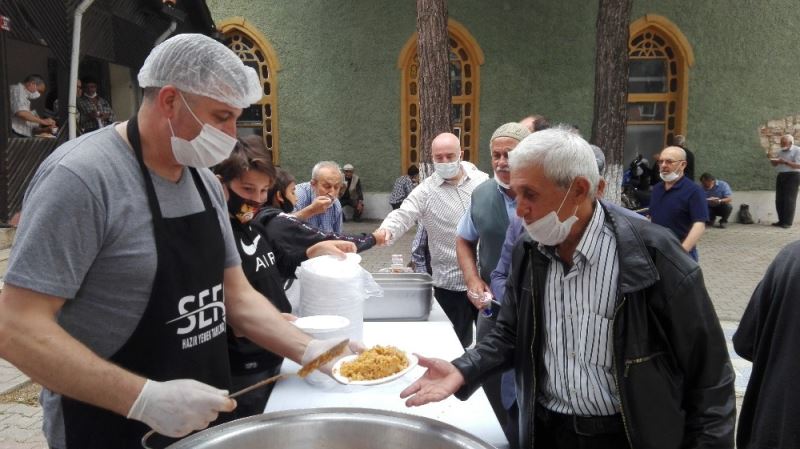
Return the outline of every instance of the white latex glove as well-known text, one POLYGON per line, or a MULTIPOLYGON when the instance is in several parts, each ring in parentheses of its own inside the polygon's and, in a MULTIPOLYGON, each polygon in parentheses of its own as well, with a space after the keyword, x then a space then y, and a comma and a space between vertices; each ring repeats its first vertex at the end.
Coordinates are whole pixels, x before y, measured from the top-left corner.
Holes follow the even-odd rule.
MULTIPOLYGON (((343 340, 345 338, 332 338, 330 339, 314 339, 309 342, 301 359, 301 365, 305 365, 313 360, 343 340)), ((338 359, 348 355, 362 353, 366 348, 363 343, 359 341, 351 340, 343 353, 324 365, 318 368, 321 372, 331 376, 333 366, 338 359)))
POLYGON ((148 380, 128 413, 127 418, 143 422, 160 434, 171 437, 182 437, 193 431, 204 429, 217 418, 219 412, 230 412, 236 408, 236 402, 228 397, 228 392, 191 379, 180 379, 163 382, 148 380))

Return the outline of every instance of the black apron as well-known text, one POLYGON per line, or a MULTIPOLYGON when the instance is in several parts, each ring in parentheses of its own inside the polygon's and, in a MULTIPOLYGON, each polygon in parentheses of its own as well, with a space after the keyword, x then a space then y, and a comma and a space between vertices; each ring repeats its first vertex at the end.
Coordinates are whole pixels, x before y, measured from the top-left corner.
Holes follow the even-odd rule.
MULTIPOLYGON (((252 224, 242 224, 235 218, 230 218, 235 244, 240 255, 243 272, 254 289, 263 295, 282 313, 291 313, 291 306, 283 289, 283 279, 277 265, 277 255, 262 227, 252 224)), ((229 328, 228 336, 231 371, 234 376, 240 376, 269 371, 279 367, 283 361, 283 357, 268 351, 243 337, 236 337, 229 328)))
MULTIPOLYGON (((128 122, 127 133, 143 175, 150 210, 152 214, 157 257, 157 269, 146 309, 132 335, 109 360, 132 372, 156 381, 190 378, 223 389, 230 389, 230 372, 226 340, 226 326, 223 287, 225 247, 219 220, 202 180, 194 168, 188 169, 205 206, 202 212, 176 218, 163 218, 151 177, 143 161, 137 121, 135 117, 128 122)), ((67 449, 141 449, 140 440, 149 429, 144 423, 62 396, 67 449)), ((162 447, 174 441, 164 437, 153 437, 147 442, 153 447, 162 447)))

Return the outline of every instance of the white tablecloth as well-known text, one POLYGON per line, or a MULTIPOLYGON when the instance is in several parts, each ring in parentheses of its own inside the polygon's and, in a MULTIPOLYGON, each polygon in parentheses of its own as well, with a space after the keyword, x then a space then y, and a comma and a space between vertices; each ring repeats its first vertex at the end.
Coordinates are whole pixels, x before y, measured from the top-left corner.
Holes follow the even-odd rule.
MULTIPOLYGON (((346 386, 332 382, 319 386, 313 386, 295 376, 280 381, 273 390, 265 411, 270 412, 295 409, 329 407, 355 407, 380 409, 423 416, 441 421, 462 429, 499 448, 508 448, 508 443, 482 389, 477 390, 467 401, 460 401, 453 396, 441 402, 408 409, 400 398, 399 393, 424 373, 424 368, 416 367, 405 376, 392 382, 373 386, 346 386)), ((460 355, 463 351, 449 321, 422 322, 364 322, 364 342, 368 347, 378 344, 390 344, 402 349, 430 357, 436 357, 450 360, 460 355)), ((288 360, 283 363, 283 372, 295 373, 300 366, 288 360)))

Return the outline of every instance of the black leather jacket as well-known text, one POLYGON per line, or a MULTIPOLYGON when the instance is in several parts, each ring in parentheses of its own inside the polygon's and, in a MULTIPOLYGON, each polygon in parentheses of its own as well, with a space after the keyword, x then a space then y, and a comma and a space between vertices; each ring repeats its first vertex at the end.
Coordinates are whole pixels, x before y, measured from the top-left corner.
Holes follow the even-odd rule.
MULTIPOLYGON (((619 271, 618 300, 613 322, 613 371, 627 437, 632 448, 733 448, 735 415, 734 376, 721 327, 705 287, 700 267, 684 252, 671 231, 644 220, 632 219, 616 207, 604 204, 607 220, 615 231, 619 254, 619 271)), ((542 376, 542 302, 548 261, 527 235, 515 247, 512 259, 512 275, 508 280, 504 302, 493 331, 474 348, 452 362, 464 376, 466 383, 455 395, 462 399, 468 398, 491 374, 514 368, 519 410, 520 448, 535 448, 534 408, 539 380, 542 376)))

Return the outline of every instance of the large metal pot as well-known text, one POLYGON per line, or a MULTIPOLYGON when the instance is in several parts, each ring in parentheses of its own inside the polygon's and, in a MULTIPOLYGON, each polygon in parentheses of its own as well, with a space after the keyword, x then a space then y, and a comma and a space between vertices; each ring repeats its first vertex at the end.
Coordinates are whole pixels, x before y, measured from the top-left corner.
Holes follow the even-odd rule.
POLYGON ((450 425, 428 418, 380 410, 356 408, 324 408, 275 412, 251 417, 220 425, 188 437, 168 447, 167 449, 368 449, 384 448, 397 449, 490 449, 494 447, 466 432, 450 425))

